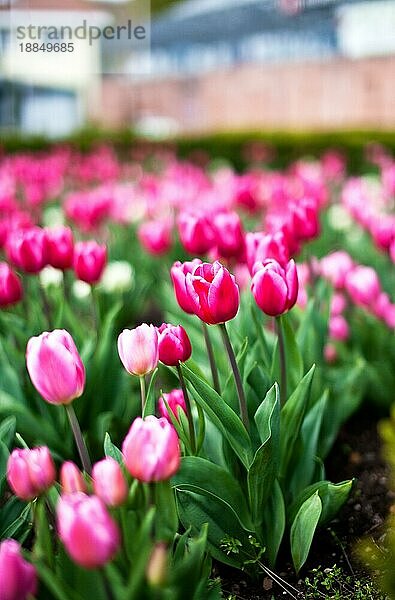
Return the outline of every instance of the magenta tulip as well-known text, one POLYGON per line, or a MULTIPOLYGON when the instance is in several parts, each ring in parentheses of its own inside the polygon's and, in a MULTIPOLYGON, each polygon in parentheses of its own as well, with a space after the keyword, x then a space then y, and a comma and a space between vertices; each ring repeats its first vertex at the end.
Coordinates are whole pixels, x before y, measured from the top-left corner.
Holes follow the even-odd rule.
POLYGON ((158 337, 158 333, 156 328, 152 325, 143 324, 131 330, 126 329, 118 336, 118 351, 122 364, 129 373, 135 375, 142 376, 154 370, 159 362, 158 337))
POLYGON ((45 332, 36 337, 32 337, 27 344, 26 359, 27 367, 32 383, 44 399, 51 404, 68 404, 83 393, 85 382, 85 369, 74 342, 70 334, 65 330, 55 330, 51 332, 45 332))
POLYGON ((7 480, 10 487, 15 494, 20 498, 24 500, 29 501, 40 495, 52 486, 55 480, 56 474, 54 463, 48 448, 46 447, 38 447, 31 449, 14 449, 9 457, 7 465, 7 480))
POLYGON ((179 305, 187 314, 194 314, 194 306, 186 290, 186 277, 187 273, 192 273, 198 265, 199 265, 203 262, 199 259, 195 258, 194 260, 182 263, 178 261, 174 263, 171 269, 171 276, 177 301, 179 305))
POLYGON ((178 438, 175 430, 164 417, 159 419, 154 416, 148 416, 144 420, 139 417, 134 421, 123 443, 122 448, 126 466, 131 475, 140 481, 149 482, 167 480, 178 471, 180 464, 180 448, 178 438))
POLYGON ((138 230, 138 236, 141 244, 147 252, 153 255, 161 255, 166 253, 170 250, 172 243, 172 238, 171 234, 172 230, 170 221, 164 221, 157 220, 155 221, 149 221, 141 224, 138 230))
POLYGON ((74 243, 72 230, 68 227, 61 226, 56 228, 46 230, 48 255, 48 264, 55 268, 63 270, 72 268, 74 257, 74 243))
POLYGON ((106 265, 107 259, 107 250, 105 245, 99 245, 96 241, 90 241, 76 242, 74 250, 74 270, 77 278, 89 284, 96 284, 100 279, 106 265))
POLYGON ((226 268, 217 261, 212 264, 208 263, 203 263, 195 268, 192 274, 188 273, 186 276, 186 289, 190 299, 195 314, 204 322, 208 324, 218 324, 223 323, 232 319, 236 316, 239 306, 239 289, 234 277, 226 268))
POLYGON ((336 251, 322 258, 320 262, 320 270, 323 277, 328 280, 336 289, 340 289, 344 288, 345 282, 348 275, 354 267, 354 263, 351 257, 345 251, 336 251))
POLYGON ((0 545, 0 600, 27 600, 27 598, 35 595, 37 590, 37 577, 35 568, 23 558, 20 544, 16 541, 12 539, 4 539, 0 545))
POLYGON ((84 478, 82 473, 75 463, 71 461, 67 461, 62 464, 60 471, 60 482, 62 487, 63 493, 87 492, 87 486, 84 478))
POLYGON ((347 322, 345 318, 341 315, 336 315, 330 317, 329 324, 329 335, 331 339, 339 341, 346 341, 349 336, 349 327, 347 322))
POLYGON ((17 303, 22 299, 23 293, 21 282, 19 278, 6 262, 0 262, 0 307, 6 307, 17 303))
POLYGON ((47 244, 46 231, 38 227, 31 227, 31 228, 12 231, 8 237, 6 247, 6 252, 9 259, 17 268, 27 273, 34 274, 40 272, 48 263, 47 244))
POLYGON ((354 303, 360 306, 369 307, 373 305, 381 293, 381 288, 378 276, 374 269, 366 266, 358 265, 352 271, 348 273, 345 283, 346 290, 354 303))
POLYGON ((190 340, 184 328, 180 325, 176 326, 164 323, 158 329, 159 338, 158 342, 159 346, 159 360, 163 363, 169 366, 177 366, 179 362, 184 362, 190 358, 192 351, 190 340))
POLYGON ((93 484, 95 494, 108 506, 118 506, 124 503, 128 494, 128 490, 122 470, 119 464, 112 457, 108 457, 94 464, 92 472, 93 484))
POLYGON ((242 224, 239 215, 235 212, 220 212, 214 216, 213 224, 216 235, 216 240, 217 250, 220 256, 226 258, 237 258, 241 256, 244 250, 244 236, 242 224))
POLYGON ((108 512, 102 500, 96 496, 88 496, 80 491, 75 493, 61 496, 57 506, 57 527, 59 536, 71 558, 79 565, 88 569, 101 567, 111 560, 117 551, 120 543, 120 535, 117 525, 108 512))
POLYGON ((263 263, 256 263, 254 266, 254 274, 251 285, 251 289, 254 297, 257 304, 265 314, 272 316, 278 316, 284 313, 293 307, 296 302, 298 295, 298 277, 295 263, 292 259, 284 269, 276 260, 267 260, 263 263))
POLYGON ((177 222, 180 239, 182 244, 187 251, 192 254, 204 254, 214 247, 216 242, 214 229, 209 219, 203 215, 197 215, 186 212, 182 212, 179 216, 177 222))
POLYGON ((163 396, 159 398, 158 404, 159 412, 162 418, 166 418, 171 424, 171 421, 167 407, 165 401, 176 419, 178 420, 178 409, 181 408, 186 415, 187 413, 187 409, 184 394, 182 389, 175 389, 168 393, 163 393, 163 396))
POLYGON ((288 262, 290 257, 290 253, 285 234, 283 231, 278 231, 273 234, 266 234, 262 232, 246 234, 246 246, 247 262, 250 273, 252 274, 254 264, 258 261, 262 262, 268 259, 274 259, 284 267, 288 262))

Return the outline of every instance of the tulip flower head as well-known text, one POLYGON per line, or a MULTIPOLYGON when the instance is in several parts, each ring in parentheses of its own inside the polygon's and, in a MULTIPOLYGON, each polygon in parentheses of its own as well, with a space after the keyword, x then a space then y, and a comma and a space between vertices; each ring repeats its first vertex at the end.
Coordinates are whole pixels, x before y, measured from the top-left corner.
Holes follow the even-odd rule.
POLYGON ((6 307, 17 303, 22 299, 23 293, 21 282, 19 278, 6 262, 0 262, 0 307, 6 307))
POLYGON ((180 325, 176 326, 164 323, 158 329, 158 336, 159 360, 163 363, 169 366, 177 366, 179 362, 185 362, 190 358, 192 351, 190 340, 184 328, 180 325))
POLYGON ((62 464, 60 471, 60 482, 62 487, 63 493, 87 492, 87 488, 85 480, 82 473, 75 463, 71 461, 67 461, 62 464))
POLYGON ((52 486, 55 480, 56 474, 54 463, 48 448, 46 447, 39 447, 31 449, 14 449, 9 457, 7 465, 7 480, 10 487, 15 494, 22 499, 28 501, 40 495, 52 486))
POLYGON ((142 482, 150 482, 167 480, 178 471, 180 463, 180 447, 176 431, 164 417, 159 419, 154 416, 149 416, 144 419, 138 417, 133 423, 123 443, 122 448, 126 466, 132 476, 142 482))
POLYGON ((166 418, 171 424, 171 421, 167 407, 165 401, 176 419, 178 419, 178 409, 181 408, 186 415, 187 409, 183 391, 180 389, 175 389, 168 393, 163 393, 163 396, 159 398, 158 404, 159 412, 161 417, 166 418))
POLYGON ((29 227, 31 228, 15 230, 9 234, 7 241, 6 250, 9 260, 19 269, 27 273, 34 274, 40 272, 47 263, 48 254, 47 253, 47 240, 45 230, 38 227, 29 227))
POLYGON ((208 263, 203 263, 195 268, 192 274, 188 273, 186 276, 186 289, 190 299, 195 314, 204 322, 211 325, 223 323, 232 319, 236 316, 239 306, 239 289, 234 277, 218 260, 212 264, 208 263))
POLYGON ((89 496, 81 492, 70 494, 62 495, 57 506, 57 528, 59 536, 71 558, 79 565, 88 569, 100 567, 104 565, 112 559, 118 549, 120 541, 120 535, 117 525, 108 512, 106 507, 102 500, 96 496, 89 496))
POLYGON ((54 228, 48 228, 46 231, 48 258, 48 262, 52 267, 63 270, 72 268, 74 256, 74 243, 72 230, 68 227, 61 226, 54 228))
POLYGON ((20 545, 15 539, 4 539, 0 545, 0 596, 1 600, 27 600, 27 598, 35 595, 37 588, 37 578, 35 568, 23 558, 20 545))
POLYGON ((267 261, 254 263, 254 273, 251 285, 251 289, 256 302, 259 307, 266 314, 272 316, 278 316, 286 312, 292 308, 296 302, 298 295, 298 277, 295 263, 292 259, 284 269, 276 260, 265 260, 267 261))
POLYGON ((106 246, 100 245, 92 240, 90 241, 76 242, 74 250, 74 270, 77 278, 91 285, 96 284, 100 279, 106 265, 107 259, 107 251, 106 246))
POLYGON ((373 268, 365 266, 358 265, 347 276, 345 283, 346 289, 353 302, 357 305, 368 307, 373 306, 375 302, 380 295, 381 291, 380 281, 376 272, 373 268))
POLYGON ((179 216, 177 222, 180 239, 182 244, 187 251, 192 254, 204 254, 206 253, 215 246, 215 231, 209 219, 204 215, 197 215, 183 211, 179 216))
POLYGON ((51 332, 45 332, 38 336, 30 339, 27 345, 26 358, 27 368, 33 385, 45 400, 52 404, 68 404, 83 394, 85 382, 85 369, 80 356, 71 335, 65 330, 55 330, 51 332))
POLYGON ((126 329, 118 336, 118 352, 122 363, 125 368, 130 374, 140 376, 147 374, 155 369, 159 360, 158 337, 157 329, 153 325, 143 324, 131 330, 126 329))
POLYGON ((124 476, 120 466, 113 458, 108 457, 96 463, 93 467, 92 473, 94 492, 107 506, 119 506, 127 499, 128 490, 124 476))

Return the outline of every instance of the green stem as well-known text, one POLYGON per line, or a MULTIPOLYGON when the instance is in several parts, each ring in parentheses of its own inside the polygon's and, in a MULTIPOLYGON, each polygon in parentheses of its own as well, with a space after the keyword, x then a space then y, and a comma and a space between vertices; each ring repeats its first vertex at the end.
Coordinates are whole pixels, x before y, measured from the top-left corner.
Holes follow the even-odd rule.
POLYGON ((219 378, 218 371, 216 363, 212 344, 206 323, 202 322, 202 325, 205 342, 208 356, 211 370, 214 388, 217 393, 221 394, 219 378))
POLYGON ((146 402, 146 384, 144 375, 140 375, 139 377, 140 383, 141 396, 142 416, 144 415, 145 406, 146 402))
POLYGON ((99 569, 99 570, 101 577, 106 596, 107 596, 108 600, 115 600, 115 597, 112 591, 111 586, 104 568, 99 569))
POLYGON ((96 332, 97 339, 98 341, 101 323, 100 320, 100 310, 99 299, 97 289, 95 285, 91 285, 92 308, 92 314, 94 325, 96 332))
POLYGON ((191 447, 192 454, 195 455, 196 453, 196 441, 195 432, 192 413, 191 405, 189 397, 187 390, 180 363, 177 363, 177 369, 178 375, 183 393, 186 405, 189 430, 189 435, 191 447))
POLYGON ((77 417, 75 413, 74 409, 71 404, 67 404, 65 407, 70 424, 75 440, 83 468, 85 472, 91 475, 92 467, 90 459, 86 445, 84 441, 77 417))
POLYGON ((275 318, 275 327, 278 338, 279 355, 280 363, 280 392, 281 406, 285 406, 284 405, 287 399, 287 386, 286 359, 284 337, 281 316, 275 318))
POLYGON ((240 373, 234 352, 227 329, 225 323, 219 325, 223 340, 224 345, 227 352, 233 373, 234 377, 239 401, 240 415, 244 425, 248 432, 249 428, 249 420, 246 400, 240 373))
POLYGON ((39 292, 41 299, 44 315, 45 315, 48 326, 49 329, 52 330, 53 326, 52 311, 51 306, 49 301, 45 290, 41 282, 38 282, 39 292))

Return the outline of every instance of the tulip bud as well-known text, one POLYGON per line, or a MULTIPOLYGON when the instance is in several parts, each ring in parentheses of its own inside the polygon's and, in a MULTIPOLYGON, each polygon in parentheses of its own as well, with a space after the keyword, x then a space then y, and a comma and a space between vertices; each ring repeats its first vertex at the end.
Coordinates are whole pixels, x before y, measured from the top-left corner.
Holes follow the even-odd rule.
POLYGON ((195 215, 185 212, 184 212, 179 215, 177 222, 180 239, 185 249, 192 254, 204 254, 210 250, 215 244, 215 232, 208 218, 202 215, 195 215))
POLYGON ((318 216, 318 211, 317 202, 311 199, 305 198, 298 203, 292 206, 292 229, 298 240, 305 241, 313 239, 319 235, 320 227, 318 216))
POLYGON ((175 389, 168 393, 163 393, 163 397, 159 397, 158 406, 161 417, 166 418, 170 424, 171 421, 168 410, 166 406, 165 400, 170 410, 178 421, 178 410, 179 406, 187 415, 187 409, 183 391, 180 389, 175 389))
POLYGON ((10 487, 17 496, 24 500, 29 501, 40 495, 52 486, 55 480, 56 474, 55 467, 50 453, 48 447, 39 447, 31 449, 14 449, 8 459, 7 468, 7 480, 10 487))
POLYGON ((161 587, 166 583, 168 567, 168 563, 167 548, 165 542, 159 542, 154 547, 148 563, 146 572, 147 580, 152 587, 161 587))
POLYGON ((126 466, 131 475, 140 481, 149 482, 167 480, 178 471, 180 464, 180 447, 176 431, 164 417, 159 419, 154 416, 148 416, 144 420, 139 417, 134 421, 123 443, 122 448, 126 466))
POLYGON ((92 241, 80 242, 76 242, 74 250, 74 270, 77 278, 91 285, 97 283, 101 277, 107 261, 107 250, 105 246, 97 244, 93 239, 92 241))
POLYGON ((156 367, 159 361, 158 340, 158 333, 156 328, 152 325, 143 324, 131 330, 126 329, 118 336, 118 352, 122 363, 126 370, 131 374, 141 376, 153 371, 156 367))
POLYGON ((50 229, 51 228, 46 229, 48 256, 48 262, 52 267, 63 270, 72 268, 74 256, 74 248, 73 233, 69 227, 60 226, 56 228, 50 229))
POLYGON ((7 240, 6 251, 9 260, 18 268, 28 273, 38 273, 47 263, 47 243, 46 234, 44 230, 38 227, 33 227, 26 229, 21 229, 11 232, 7 240))
POLYGON ((348 275, 345 284, 347 292, 356 305, 368 307, 372 306, 379 296, 381 292, 381 286, 376 271, 370 267, 359 265, 354 268, 348 275))
POLYGON ((92 471, 93 485, 95 494, 108 506, 118 506, 124 503, 128 494, 128 490, 122 470, 119 464, 112 457, 107 457, 94 465, 92 471))
POLYGON ((57 528, 59 536, 71 558, 79 565, 88 569, 100 567, 104 565, 112 559, 118 549, 120 541, 120 534, 116 524, 109 514, 102 500, 96 496, 88 496, 81 492, 70 494, 62 495, 57 506, 57 528))
POLYGON ((60 472, 60 482, 63 489, 63 493, 87 492, 87 488, 85 480, 81 472, 74 462, 70 461, 67 461, 62 464, 60 472))
POLYGON ((242 225, 239 215, 235 212, 222 212, 215 215, 213 220, 213 224, 216 235, 216 243, 218 252, 220 256, 225 258, 238 257, 244 252, 244 237, 242 225))
POLYGON ((340 289, 344 287, 346 278, 351 270, 353 269, 354 265, 352 258, 344 251, 336 251, 322 258, 320 262, 320 270, 323 277, 329 280, 332 285, 337 289, 340 289))
POLYGON ((0 307, 6 307, 14 304, 18 302, 22 299, 23 293, 22 286, 19 278, 6 262, 0 262, 0 307))
POLYGON ((275 259, 280 265, 285 266, 288 262, 290 257, 290 253, 284 232, 282 231, 278 231, 273 234, 265 234, 260 232, 256 233, 246 233, 246 244, 247 262, 251 275, 254 264, 258 261, 263 262, 268 259, 275 259))
POLYGON ((138 236, 141 244, 147 252, 153 255, 161 255, 167 253, 170 249, 172 244, 171 233, 171 223, 167 221, 161 221, 158 220, 154 221, 149 221, 141 224, 138 230, 138 236))
POLYGON ((349 327, 347 322, 342 315, 331 316, 329 323, 329 335, 333 340, 342 341, 346 341, 349 336, 349 327))
POLYGON ((180 307, 189 314, 194 314, 194 306, 190 299, 186 289, 186 277, 187 273, 192 273, 194 270, 202 261, 198 258, 182 263, 178 261, 174 263, 171 269, 171 276, 177 301, 180 307))
POLYGON ((226 268, 217 261, 212 264, 208 263, 203 263, 195 268, 193 274, 188 273, 186 276, 186 289, 190 299, 195 314, 203 321, 208 324, 220 324, 232 319, 236 316, 239 306, 239 289, 234 277, 226 268))
POLYGON ((65 330, 55 330, 51 332, 45 332, 36 337, 32 337, 27 344, 26 359, 27 367, 32 383, 44 399, 51 404, 68 404, 83 393, 85 382, 85 369, 71 335, 65 330))
POLYGON ((16 541, 12 539, 4 539, 0 545, 0 596, 1 600, 27 600, 27 598, 35 595, 37 588, 37 578, 35 568, 22 557, 20 544, 16 541))
POLYGON ((256 263, 254 266, 254 274, 251 285, 251 289, 256 302, 264 313, 271 316, 279 316, 293 307, 296 302, 298 294, 298 277, 295 263, 292 259, 284 270, 276 260, 267 260, 263 263, 256 263))
POLYGON ((159 360, 167 366, 177 366, 179 362, 184 362, 190 358, 192 351, 190 340, 185 330, 181 325, 175 326, 164 323, 158 329, 159 339, 158 337, 159 360))

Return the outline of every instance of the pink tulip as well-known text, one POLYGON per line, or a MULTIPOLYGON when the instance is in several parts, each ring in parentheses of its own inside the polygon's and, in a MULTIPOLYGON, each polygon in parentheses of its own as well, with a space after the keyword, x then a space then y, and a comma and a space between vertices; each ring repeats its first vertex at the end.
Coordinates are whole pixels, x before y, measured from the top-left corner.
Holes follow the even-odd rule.
POLYGON ((48 262, 47 247, 47 243, 46 234, 44 230, 38 227, 32 227, 27 229, 21 229, 11 232, 7 239, 6 252, 9 259, 16 267, 27 273, 39 273, 48 262))
POLYGON ((195 268, 192 274, 188 273, 186 276, 186 289, 190 299, 195 314, 203 321, 208 324, 220 324, 232 319, 236 316, 239 306, 239 289, 234 277, 220 262, 216 261, 212 264, 208 263, 203 263, 195 268))
POLYGON ((317 202, 311 199, 305 198, 292 206, 292 229, 297 239, 301 241, 305 241, 313 239, 319 235, 320 229, 317 202))
POLYGON ((12 539, 6 539, 1 542, 0 547, 0 596, 1 600, 27 600, 27 598, 35 595, 37 590, 37 578, 35 568, 23 558, 20 544, 16 541, 12 539))
POLYGON ((291 259, 285 269, 275 260, 267 260, 263 263, 256 263, 254 266, 254 273, 251 285, 251 290, 257 304, 265 314, 272 316, 279 316, 292 308, 296 302, 298 295, 298 277, 295 262, 291 259))
POLYGON ((159 398, 158 405, 159 410, 161 417, 165 418, 171 423, 168 410, 166 406, 165 401, 166 401, 168 405, 170 410, 174 415, 177 420, 178 418, 178 409, 181 408, 187 415, 187 409, 183 392, 181 389, 175 389, 168 393, 163 393, 163 396, 159 398))
POLYGON ((381 286, 376 271, 370 267, 359 265, 354 268, 348 275, 345 283, 346 289, 353 302, 358 305, 368 307, 374 304, 374 303, 381 292, 381 286))
POLYGON ((279 231, 273 234, 265 234, 261 232, 255 233, 246 233, 246 241, 247 263, 251 274, 255 263, 259 261, 263 262, 268 259, 273 259, 283 266, 288 263, 290 256, 289 248, 287 242, 286 237, 283 231, 279 231))
POLYGON ((214 247, 216 242, 214 229, 210 221, 206 216, 200 215, 196 215, 186 212, 184 212, 179 214, 177 222, 180 239, 185 249, 192 254, 204 254, 214 247))
POLYGON ((92 285, 97 283, 100 279, 104 270, 107 260, 107 248, 103 245, 99 245, 96 241, 90 241, 76 242, 74 250, 74 270, 77 278, 92 285))
POLYGON ((391 301, 387 293, 381 292, 377 298, 374 302, 372 307, 374 314, 386 324, 389 328, 394 329, 395 327, 395 304, 391 303, 391 301))
POLYGON ((214 216, 213 223, 216 236, 216 242, 218 254, 222 257, 227 258, 237 258, 242 255, 244 248, 244 236, 242 224, 240 218, 236 212, 220 212, 214 216))
POLYGON ((155 255, 160 255, 165 254, 171 249, 172 241, 171 231, 172 233, 171 222, 157 220, 155 221, 149 221, 141 224, 138 230, 138 236, 141 244, 148 253, 155 255))
POLYGON ((349 327, 347 322, 345 318, 341 315, 331 316, 329 323, 329 335, 331 339, 339 341, 346 341, 349 336, 349 327))
POLYGON ((82 395, 85 383, 85 369, 74 342, 70 334, 65 330, 55 330, 51 332, 45 332, 36 337, 32 337, 27 344, 26 359, 27 367, 32 383, 44 399, 51 404, 67 404, 82 395))
POLYGON ((175 326, 163 323, 158 329, 159 339, 158 338, 159 350, 159 360, 163 363, 169 366, 177 366, 179 362, 184 362, 190 358, 192 351, 190 340, 185 330, 181 325, 175 326))
POLYGON ((55 480, 56 474, 55 467, 50 453, 48 447, 39 447, 31 449, 14 449, 9 457, 7 465, 7 480, 10 487, 17 496, 22 499, 28 501, 40 495, 52 486, 55 480))
POLYGON ((377 217, 372 219, 370 225, 370 229, 374 242, 379 249, 383 250, 388 251, 392 243, 395 239, 395 216, 386 215, 386 216, 377 217))
POLYGON ((337 292, 332 295, 330 311, 331 316, 337 316, 343 313, 347 305, 347 302, 345 297, 342 293, 337 292))
POLYGON ((336 347, 332 344, 328 343, 324 348, 324 355, 325 361, 329 364, 336 362, 338 355, 336 347))
POLYGON ((89 496, 81 492, 70 494, 62 495, 57 506, 57 528, 60 538, 74 562, 85 568, 90 569, 103 566, 111 560, 117 551, 120 543, 120 535, 117 525, 108 512, 102 500, 96 496, 89 496))
POLYGON ((149 482, 167 480, 178 471, 180 463, 180 448, 178 438, 175 430, 164 417, 159 419, 154 416, 148 416, 144 420, 139 417, 134 421, 123 443, 122 450, 125 460, 126 467, 132 476, 140 481, 149 482))
POLYGON ((68 227, 61 226, 56 228, 46 230, 48 255, 48 264, 55 268, 63 270, 72 268, 74 257, 74 243, 72 230, 68 227))
POLYGON ((0 307, 6 307, 15 304, 21 300, 23 295, 23 289, 19 278, 6 262, 0 262, 0 307))
POLYGON ((344 287, 346 279, 348 275, 354 267, 354 263, 351 257, 345 251, 336 251, 322 258, 320 262, 320 270, 323 277, 328 280, 337 289, 341 289, 344 287))
POLYGON ((112 457, 108 457, 96 463, 93 467, 92 473, 94 492, 107 506, 118 506, 124 503, 128 494, 128 490, 122 470, 119 464, 112 457))
POLYGON ((196 267, 203 262, 199 259, 196 258, 192 260, 182 263, 178 261, 174 263, 171 269, 171 276, 177 301, 180 307, 189 314, 194 314, 194 304, 192 303, 186 290, 186 277, 187 273, 192 273, 196 267))
POLYGON ((60 482, 64 493, 87 492, 87 488, 85 480, 82 473, 73 461, 67 461, 62 464, 60 471, 60 482))
POLYGON ((131 330, 126 329, 118 336, 118 352, 122 363, 126 370, 131 374, 141 376, 153 371, 156 367, 159 361, 158 338, 158 333, 156 328, 152 325, 143 324, 131 330))

